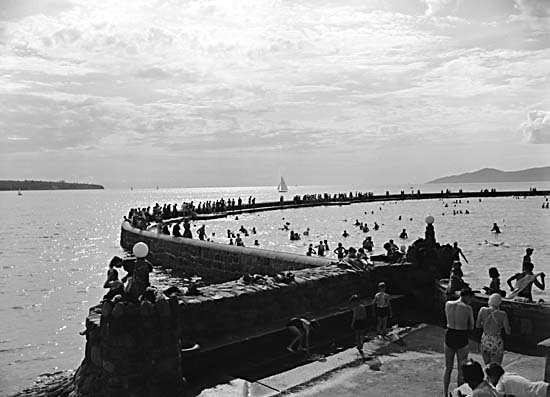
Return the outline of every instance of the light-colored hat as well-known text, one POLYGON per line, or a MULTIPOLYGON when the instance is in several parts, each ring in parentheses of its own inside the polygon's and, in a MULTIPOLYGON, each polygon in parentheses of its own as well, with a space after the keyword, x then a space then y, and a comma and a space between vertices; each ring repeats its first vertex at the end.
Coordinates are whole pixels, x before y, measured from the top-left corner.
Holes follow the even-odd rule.
POLYGON ((500 294, 496 293, 493 293, 489 298, 488 302, 489 306, 493 306, 498 307, 502 302, 502 297, 500 294))

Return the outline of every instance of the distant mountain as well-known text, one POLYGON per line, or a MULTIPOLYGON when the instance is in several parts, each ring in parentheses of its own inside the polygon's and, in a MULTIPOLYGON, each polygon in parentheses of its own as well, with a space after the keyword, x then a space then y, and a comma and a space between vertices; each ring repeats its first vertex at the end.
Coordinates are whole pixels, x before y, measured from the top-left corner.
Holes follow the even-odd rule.
POLYGON ((74 183, 62 181, 42 181, 26 180, 22 181, 12 180, 0 180, 0 191, 29 190, 81 190, 100 189, 104 189, 103 186, 94 184, 78 183, 74 183))
POLYGON ((443 177, 427 182, 430 184, 453 183, 476 183, 521 182, 550 181, 550 166, 545 167, 533 168, 516 171, 503 171, 492 168, 485 168, 473 172, 443 177))

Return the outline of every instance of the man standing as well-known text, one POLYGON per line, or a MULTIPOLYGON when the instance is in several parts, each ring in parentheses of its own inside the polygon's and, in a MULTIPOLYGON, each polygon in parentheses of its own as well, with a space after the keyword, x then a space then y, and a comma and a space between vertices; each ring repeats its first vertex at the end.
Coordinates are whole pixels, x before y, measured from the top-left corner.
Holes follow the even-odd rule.
POLYGON ((445 342, 444 346, 445 356, 444 389, 444 395, 448 397, 448 392, 455 355, 457 359, 457 382, 458 386, 463 385, 462 370, 462 365, 467 361, 469 352, 468 347, 469 341, 468 336, 468 332, 474 328, 474 323, 473 310, 470 305, 473 295, 472 290, 468 288, 461 290, 460 299, 452 301, 447 301, 445 307, 445 312, 447 323, 447 329, 445 335, 445 342))
POLYGON ((464 259, 467 264, 468 262, 468 261, 460 247, 458 247, 458 242, 455 241, 453 245, 452 251, 453 255, 453 261, 460 261, 460 255, 464 259))

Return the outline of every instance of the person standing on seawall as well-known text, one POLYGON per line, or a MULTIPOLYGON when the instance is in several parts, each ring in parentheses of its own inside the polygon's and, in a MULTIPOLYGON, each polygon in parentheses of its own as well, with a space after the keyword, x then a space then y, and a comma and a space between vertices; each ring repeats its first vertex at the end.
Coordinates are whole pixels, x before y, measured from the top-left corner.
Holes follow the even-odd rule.
POLYGON ((468 262, 468 261, 464 254, 462 250, 458 245, 458 242, 455 241, 453 244, 452 252, 453 256, 453 261, 460 261, 460 255, 464 259, 467 264, 468 262))
POLYGON ((447 329, 445 335, 444 351, 445 353, 445 369, 443 381, 444 385, 444 396, 448 396, 448 392, 453 366, 455 355, 457 359, 457 381, 458 387, 464 383, 462 375, 462 365, 468 360, 469 346, 468 332, 474 329, 474 323, 473 310, 470 305, 473 295, 472 289, 466 288, 460 292, 460 299, 445 302, 445 312, 447 324, 447 329))

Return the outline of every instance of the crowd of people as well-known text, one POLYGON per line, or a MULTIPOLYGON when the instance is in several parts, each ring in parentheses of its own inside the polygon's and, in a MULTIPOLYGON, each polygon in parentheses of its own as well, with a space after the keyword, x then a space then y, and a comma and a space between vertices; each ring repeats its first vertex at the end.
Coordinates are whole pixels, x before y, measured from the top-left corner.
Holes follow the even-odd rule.
MULTIPOLYGON (((517 396, 546 396, 548 384, 543 387, 536 383, 514 377, 506 384, 500 380, 504 372, 501 366, 504 355, 504 346, 503 333, 509 335, 512 331, 507 313, 500 309, 503 299, 507 294, 500 286, 500 275, 497 268, 492 266, 489 270, 490 282, 488 287, 483 287, 486 294, 490 295, 488 301, 488 307, 481 307, 475 323, 473 310, 471 304, 475 293, 464 280, 459 257, 463 252, 455 245, 457 252, 453 265, 447 289, 447 301, 445 305, 445 313, 447 321, 447 329, 445 335, 445 354, 444 393, 447 397, 453 365, 456 356, 458 370, 457 381, 458 385, 467 382, 474 392, 473 396, 498 396, 497 391, 508 390, 522 390, 522 394, 508 393, 517 396), (482 330, 480 350, 490 382, 483 382, 483 372, 479 363, 468 363, 469 345, 469 334, 475 327, 482 330), (536 385, 533 390, 539 390, 541 394, 527 394, 528 385, 536 385)), ((534 265, 531 258, 533 248, 527 248, 522 264, 522 272, 515 274, 506 281, 511 291, 507 297, 526 302, 533 302, 532 289, 533 284, 541 290, 545 290, 545 273, 533 274, 534 265)))

